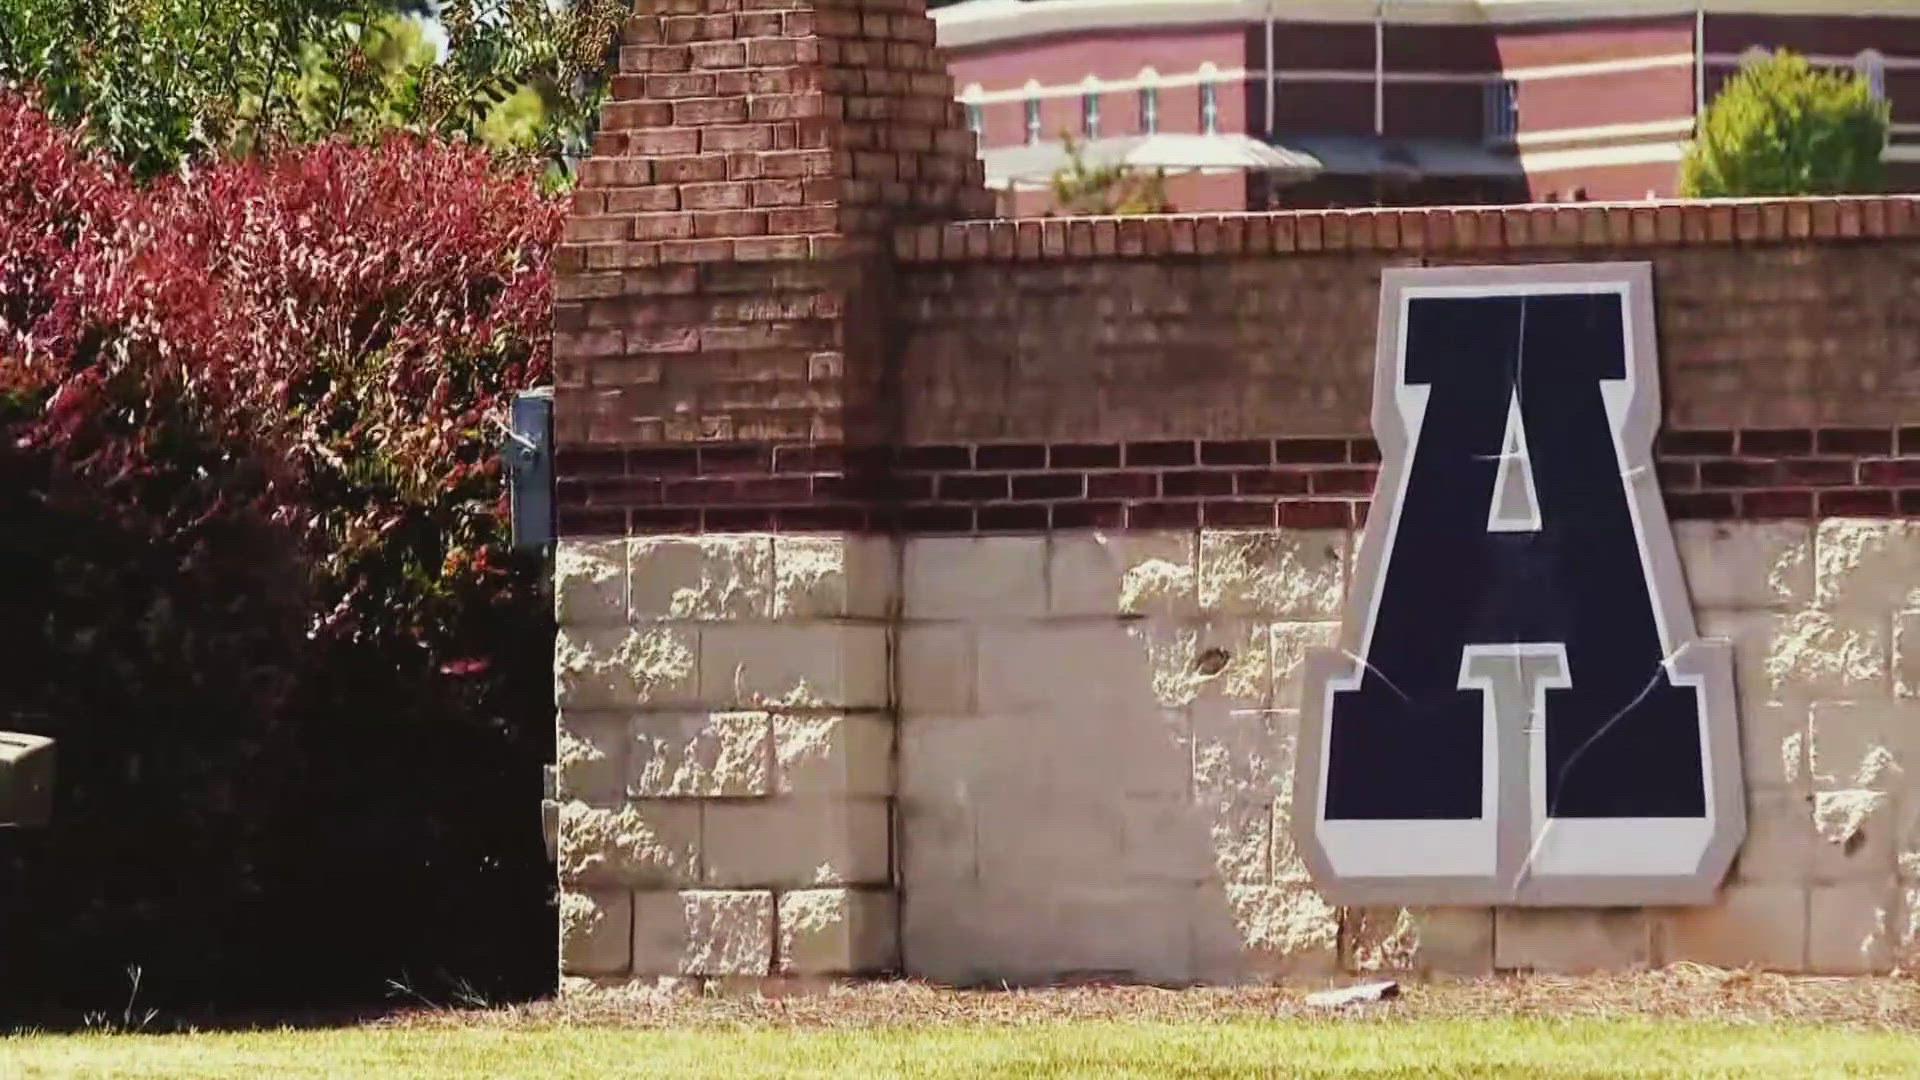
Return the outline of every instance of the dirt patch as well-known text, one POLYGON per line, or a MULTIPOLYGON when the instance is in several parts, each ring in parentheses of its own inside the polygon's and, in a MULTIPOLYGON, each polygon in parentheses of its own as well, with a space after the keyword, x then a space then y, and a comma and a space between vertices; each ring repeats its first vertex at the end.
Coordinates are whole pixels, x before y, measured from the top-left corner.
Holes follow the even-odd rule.
POLYGON ((515 1028, 578 1025, 642 1028, 852 1028, 978 1024, 1017 1026, 1084 1020, 1191 1023, 1257 1018, 1352 1022, 1473 1017, 1658 1018, 1748 1024, 1806 1023, 1920 1032, 1920 980, 1904 977, 1831 978, 1781 975, 1677 964, 1657 971, 1582 977, 1515 975, 1463 981, 1406 983, 1397 999, 1334 1011, 1306 1004, 1306 988, 1166 988, 1096 985, 1034 989, 950 989, 912 981, 769 984, 760 987, 692 984, 586 990, 531 1004, 498 1009, 414 1011, 391 1016, 381 1023, 515 1028))

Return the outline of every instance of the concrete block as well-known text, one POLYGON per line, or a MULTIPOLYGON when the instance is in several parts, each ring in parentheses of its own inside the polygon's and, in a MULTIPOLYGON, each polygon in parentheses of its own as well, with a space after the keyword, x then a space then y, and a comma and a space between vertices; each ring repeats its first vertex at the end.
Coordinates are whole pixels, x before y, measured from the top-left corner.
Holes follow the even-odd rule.
POLYGON ((1649 917, 1642 909, 1582 909, 1500 908, 1495 913, 1495 964, 1498 969, 1569 973, 1583 973, 1644 967, 1650 963, 1651 933, 1649 917))
POLYGON ((632 796, 643 798, 690 797, 738 797, 764 795, 772 792, 772 719, 766 712, 717 712, 689 715, 647 715, 634 719, 627 789, 632 796))
POLYGON ((1343 530, 1266 530, 1258 531, 1205 531, 1200 535, 1198 599, 1203 611, 1255 615, 1289 619, 1339 619, 1344 594, 1349 535, 1343 530))
POLYGON ((627 619, 627 584, 626 545, 624 540, 588 541, 560 540, 555 547, 555 614, 558 625, 579 627, 624 625, 627 619))
POLYGON ((1018 984, 1047 981, 1060 973, 1050 949, 1055 925, 1052 890, 1037 887, 1011 888, 973 881, 923 881, 905 888, 900 896, 902 968, 907 976, 955 986, 1018 984))
POLYGON ((846 715, 779 715, 773 721, 776 766, 775 790, 781 794, 890 796, 894 790, 892 774, 894 722, 885 716, 869 714, 846 715))
POLYGON ((574 800, 560 805, 557 832, 557 855, 560 880, 648 886, 692 885, 699 881, 700 821, 698 805, 678 802, 639 802, 613 809, 596 808, 574 800))
POLYGON ((908 624, 896 629, 896 690, 900 715, 967 716, 975 712, 974 686, 976 678, 974 628, 960 625, 908 624))
POLYGON ((895 899, 891 892, 832 888, 799 890, 781 894, 778 901, 779 945, 776 968, 782 974, 843 975, 879 973, 894 970, 899 965, 898 928, 895 899))
POLYGON ((1125 882, 1197 885, 1214 877, 1213 848, 1208 823, 1193 802, 1186 797, 1143 796, 1124 798, 1117 807, 1121 831, 1121 859, 1116 869, 1125 882))
POLYGON ((714 886, 795 887, 814 885, 885 884, 891 879, 889 807, 884 800, 780 797, 762 800, 706 803, 703 807, 703 859, 706 883, 714 886))
POLYGON ((664 619, 696 619, 703 620, 764 618, 771 612, 773 539, 766 535, 714 535, 635 538, 629 541, 629 614, 635 620, 664 619))
POLYGON ((1045 779, 1049 771, 1043 767, 1025 773, 989 772, 972 804, 978 872, 984 882, 1015 885, 1116 879, 1125 851, 1124 799, 1116 793, 1097 794, 1050 788, 1045 779))
POLYGON ((1742 882, 1803 884, 1808 880, 1812 865, 1814 837, 1810 815, 1810 795, 1786 789, 1748 787, 1748 832, 1737 856, 1732 876, 1742 882))
POLYGON ((1820 521, 1815 537, 1815 602, 1821 608, 1879 613, 1920 607, 1920 523, 1907 520, 1830 518, 1820 521))
POLYGON ((1436 975, 1466 977, 1489 975, 1493 970, 1494 916, 1492 908, 1349 908, 1343 910, 1344 969, 1357 973, 1402 972, 1423 976, 1436 975))
POLYGON ((1000 620, 1034 618, 1045 614, 1047 602, 1046 568, 1048 544, 1044 535, 991 537, 917 537, 903 541, 902 608, 907 619, 1000 620))
POLYGON ((900 777, 896 806, 899 819, 899 857, 902 876, 911 889, 921 882, 976 879, 978 873, 973 812, 975 799, 995 797, 993 787, 984 781, 978 749, 979 724, 965 720, 919 719, 903 721, 900 727, 900 777))
POLYGON ((764 976, 771 972, 773 954, 774 904, 772 892, 695 890, 678 892, 644 892, 634 895, 633 972, 637 975, 764 976))
POLYGON ((617 806, 625 801, 630 720, 624 715, 567 713, 559 717, 556 746, 557 795, 561 800, 576 800, 603 807, 617 806))
POLYGON ((1310 648, 1336 646, 1339 636, 1340 624, 1336 622, 1283 622, 1273 624, 1270 629, 1271 640, 1272 700, 1274 707, 1282 709, 1299 709, 1301 705, 1301 689, 1306 654, 1310 648))
POLYGON ((695 704, 699 693, 697 667, 698 639, 690 629, 661 626, 636 628, 575 628, 562 626, 557 637, 554 660, 558 703, 563 710, 600 709, 668 708, 695 704))
POLYGON ((777 535, 773 540, 772 615, 779 619, 861 618, 882 620, 891 616, 898 593, 899 557, 892 538, 857 534, 842 536, 777 535))
POLYGON ((846 709, 879 709, 888 705, 888 630, 882 625, 823 623, 764 625, 707 625, 700 630, 699 686, 701 698, 708 706, 729 706, 846 709))
POLYGON ((1103 710, 1129 703, 1153 700, 1146 669, 1120 621, 1086 624, 1041 624, 979 628, 976 643, 976 677, 975 698, 980 714, 994 716, 1014 716, 1037 713, 1051 718, 1068 709, 1103 710))
POLYGON ((1658 915, 1661 962, 1691 961, 1726 968, 1755 966, 1768 970, 1790 972, 1806 969, 1808 898, 1806 887, 1790 884, 1734 884, 1723 889, 1714 905, 1664 910, 1658 915))
POLYGON ((614 976, 626 974, 631 959, 631 938, 633 922, 632 897, 625 889, 562 889, 559 900, 562 968, 564 974, 575 976, 614 976))
POLYGON ((1198 611, 1195 602, 1197 533, 1189 532, 1066 532, 1053 534, 1049 551, 1049 611, 1056 616, 1096 616, 1122 614, 1186 615, 1198 611))
POLYGON ((1693 605, 1697 609, 1752 609, 1801 607, 1810 602, 1813 594, 1813 532, 1806 522, 1733 522, 1688 520, 1674 523, 1674 534, 1693 605))
POLYGON ((1056 881, 1047 887, 1041 904, 1050 929, 1036 960, 1043 961, 1048 974, 1062 978, 1095 978, 1160 985, 1182 985, 1195 980, 1192 935, 1181 931, 1192 923, 1196 887, 1184 883, 1130 883, 1113 887, 1056 881))
POLYGON ((1808 969, 1816 973, 1846 975, 1887 972, 1892 966, 1896 890, 1891 881, 1814 886, 1810 895, 1808 951, 1808 969))

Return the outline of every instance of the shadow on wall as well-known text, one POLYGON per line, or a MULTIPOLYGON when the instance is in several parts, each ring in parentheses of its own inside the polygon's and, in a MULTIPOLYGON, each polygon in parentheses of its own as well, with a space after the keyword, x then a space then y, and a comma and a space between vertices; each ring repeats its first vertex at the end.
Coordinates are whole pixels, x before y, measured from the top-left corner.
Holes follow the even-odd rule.
POLYGON ((907 541, 899 667, 901 723, 900 801, 904 961, 909 974, 958 983, 1109 977, 1168 984, 1332 975, 1341 969, 1341 915, 1313 891, 1287 825, 1298 714, 1297 671, 1305 646, 1333 638, 1343 596, 1350 541, 1343 531, 922 538, 907 541))

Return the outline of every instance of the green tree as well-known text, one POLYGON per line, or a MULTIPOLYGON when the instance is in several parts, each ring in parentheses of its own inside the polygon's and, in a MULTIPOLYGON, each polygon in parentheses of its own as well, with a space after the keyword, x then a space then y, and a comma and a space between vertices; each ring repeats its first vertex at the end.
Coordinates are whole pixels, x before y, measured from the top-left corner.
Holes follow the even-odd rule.
POLYGON ((603 74, 626 5, 619 0, 445 0, 433 6, 448 41, 443 54, 427 37, 424 0, 0 0, 0 81, 35 86, 51 113, 66 124, 84 124, 90 140, 144 177, 170 172, 212 155, 243 154, 276 141, 309 141, 338 134, 366 136, 394 128, 494 144, 500 149, 545 161, 558 176, 587 148, 602 95, 603 74))
POLYGON ((1681 194, 1690 197, 1748 197, 1854 193, 1880 190, 1890 115, 1887 102, 1875 95, 1868 81, 1855 72, 1817 70, 1803 57, 1784 50, 1741 69, 1708 106, 1695 141, 1682 163, 1681 194))
POLYGON ((1172 207, 1166 196, 1163 175, 1159 171, 1147 172, 1117 163, 1090 165, 1086 162, 1082 145, 1071 134, 1062 134, 1069 162, 1052 176, 1051 185, 1056 210, 1069 215, 1127 215, 1171 212, 1172 207))

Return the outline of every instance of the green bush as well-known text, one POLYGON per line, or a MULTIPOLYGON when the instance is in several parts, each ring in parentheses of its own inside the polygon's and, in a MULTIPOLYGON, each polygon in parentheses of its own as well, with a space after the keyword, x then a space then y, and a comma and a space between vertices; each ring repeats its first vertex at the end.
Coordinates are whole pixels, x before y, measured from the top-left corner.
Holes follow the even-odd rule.
POLYGON ((1682 164, 1681 194, 1688 197, 1752 197, 1859 193, 1880 191, 1890 112, 1887 102, 1876 98, 1867 81, 1855 73, 1815 70, 1803 57, 1784 51, 1740 70, 1708 106, 1697 137, 1682 164))

